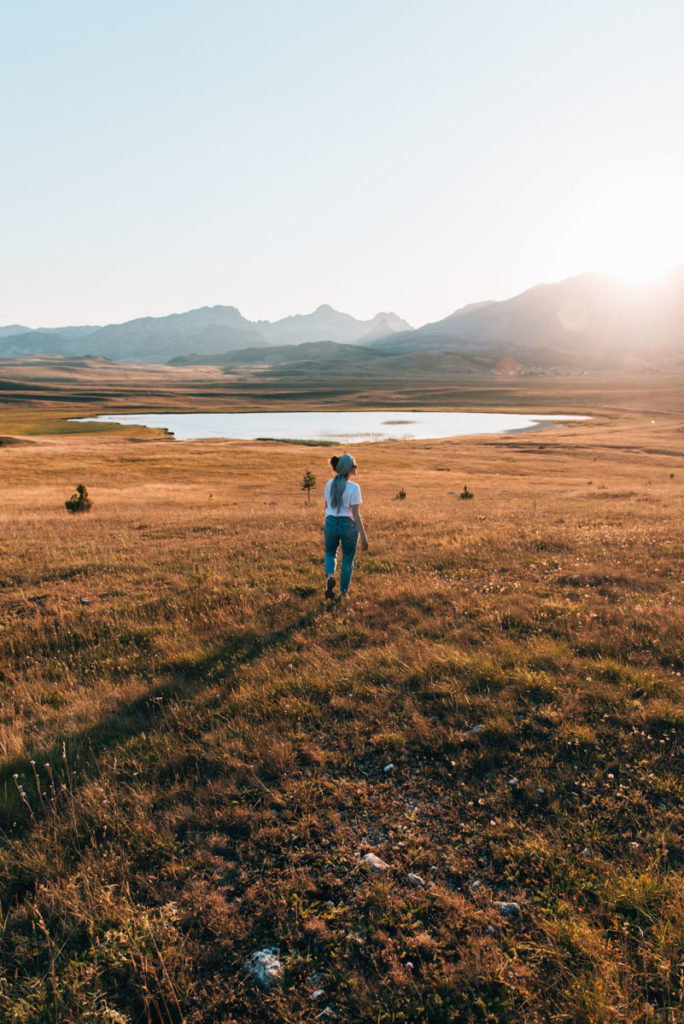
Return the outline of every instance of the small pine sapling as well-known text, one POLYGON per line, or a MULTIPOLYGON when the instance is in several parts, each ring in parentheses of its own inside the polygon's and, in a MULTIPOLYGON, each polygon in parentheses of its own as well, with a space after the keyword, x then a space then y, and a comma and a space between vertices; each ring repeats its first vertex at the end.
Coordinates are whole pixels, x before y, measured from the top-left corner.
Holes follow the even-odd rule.
POLYGON ((470 491, 465 484, 463 490, 459 496, 461 500, 466 500, 474 498, 474 493, 470 491))
POLYGON ((308 502, 310 505, 310 494, 311 490, 316 484, 316 478, 309 468, 307 467, 302 480, 301 489, 307 491, 307 496, 308 502))
POLYGON ((406 493, 402 486, 402 488, 399 491, 396 496, 398 500, 404 500, 406 497, 406 493))
POLYGON ((82 484, 78 484, 76 488, 76 492, 65 502, 65 506, 68 511, 74 513, 91 511, 92 503, 88 495, 86 487, 82 484))

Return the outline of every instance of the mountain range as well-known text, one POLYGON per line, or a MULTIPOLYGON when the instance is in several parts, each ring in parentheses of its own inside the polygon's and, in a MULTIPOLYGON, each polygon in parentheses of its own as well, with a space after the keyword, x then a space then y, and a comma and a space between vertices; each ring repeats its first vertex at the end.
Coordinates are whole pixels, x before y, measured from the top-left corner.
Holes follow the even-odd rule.
POLYGON ((158 318, 150 317, 104 326, 82 326, 35 330, 17 325, 0 327, 0 358, 9 359, 44 353, 66 356, 101 356, 118 362, 192 364, 209 363, 231 367, 254 364, 277 367, 356 361, 360 365, 375 365, 388 357, 412 357, 415 364, 439 365, 429 354, 457 355, 464 370, 470 365, 473 373, 485 371, 506 360, 526 369, 681 365, 684 361, 684 270, 653 289, 635 288, 604 274, 585 274, 553 284, 540 284, 508 300, 476 303, 460 308, 444 319, 415 329, 394 313, 380 313, 366 322, 322 304, 311 314, 290 316, 274 322, 246 320, 233 306, 213 306, 158 318))
POLYGON ((95 327, 72 327, 32 330, 19 325, 0 327, 0 358, 13 358, 42 353, 70 356, 103 356, 119 362, 150 363, 166 362, 195 352, 211 357, 238 349, 259 348, 329 340, 341 344, 355 344, 386 337, 395 332, 413 330, 409 324, 392 313, 379 313, 372 320, 362 321, 324 304, 310 314, 290 316, 275 322, 246 320, 233 306, 206 307, 168 316, 139 318, 124 323, 95 327))

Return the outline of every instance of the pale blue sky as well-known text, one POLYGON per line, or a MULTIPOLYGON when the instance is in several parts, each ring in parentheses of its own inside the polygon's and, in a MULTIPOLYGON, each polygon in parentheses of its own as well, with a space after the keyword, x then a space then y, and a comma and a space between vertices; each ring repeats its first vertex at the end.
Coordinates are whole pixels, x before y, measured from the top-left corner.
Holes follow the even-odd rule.
POLYGON ((684 260, 684 121, 684 5, 678 0, 573 0, 482 0, 478 3, 386 0, 239 2, 228 0, 61 0, 25 0, 3 6, 0 37, 0 324, 104 323, 216 304, 235 304, 250 320, 310 311, 324 301, 364 319, 389 308, 417 325, 443 317, 466 302, 507 297, 536 283, 598 268, 646 271, 684 260))

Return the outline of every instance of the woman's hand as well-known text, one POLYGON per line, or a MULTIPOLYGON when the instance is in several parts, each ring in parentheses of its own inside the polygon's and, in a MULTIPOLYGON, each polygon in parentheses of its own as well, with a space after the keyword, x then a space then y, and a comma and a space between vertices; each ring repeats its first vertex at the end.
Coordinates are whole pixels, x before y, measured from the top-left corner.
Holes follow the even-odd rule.
POLYGON ((351 508, 352 516, 358 531, 362 551, 367 552, 368 550, 368 543, 358 505, 352 505, 351 508))

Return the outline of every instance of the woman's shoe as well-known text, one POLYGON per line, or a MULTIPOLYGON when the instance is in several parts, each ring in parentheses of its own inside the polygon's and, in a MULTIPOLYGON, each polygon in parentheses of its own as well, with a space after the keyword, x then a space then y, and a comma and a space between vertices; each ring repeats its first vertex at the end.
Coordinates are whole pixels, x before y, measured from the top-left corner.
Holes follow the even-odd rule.
POLYGON ((328 576, 325 593, 325 598, 329 600, 334 599, 335 595, 335 588, 336 584, 335 577, 332 575, 328 576))

